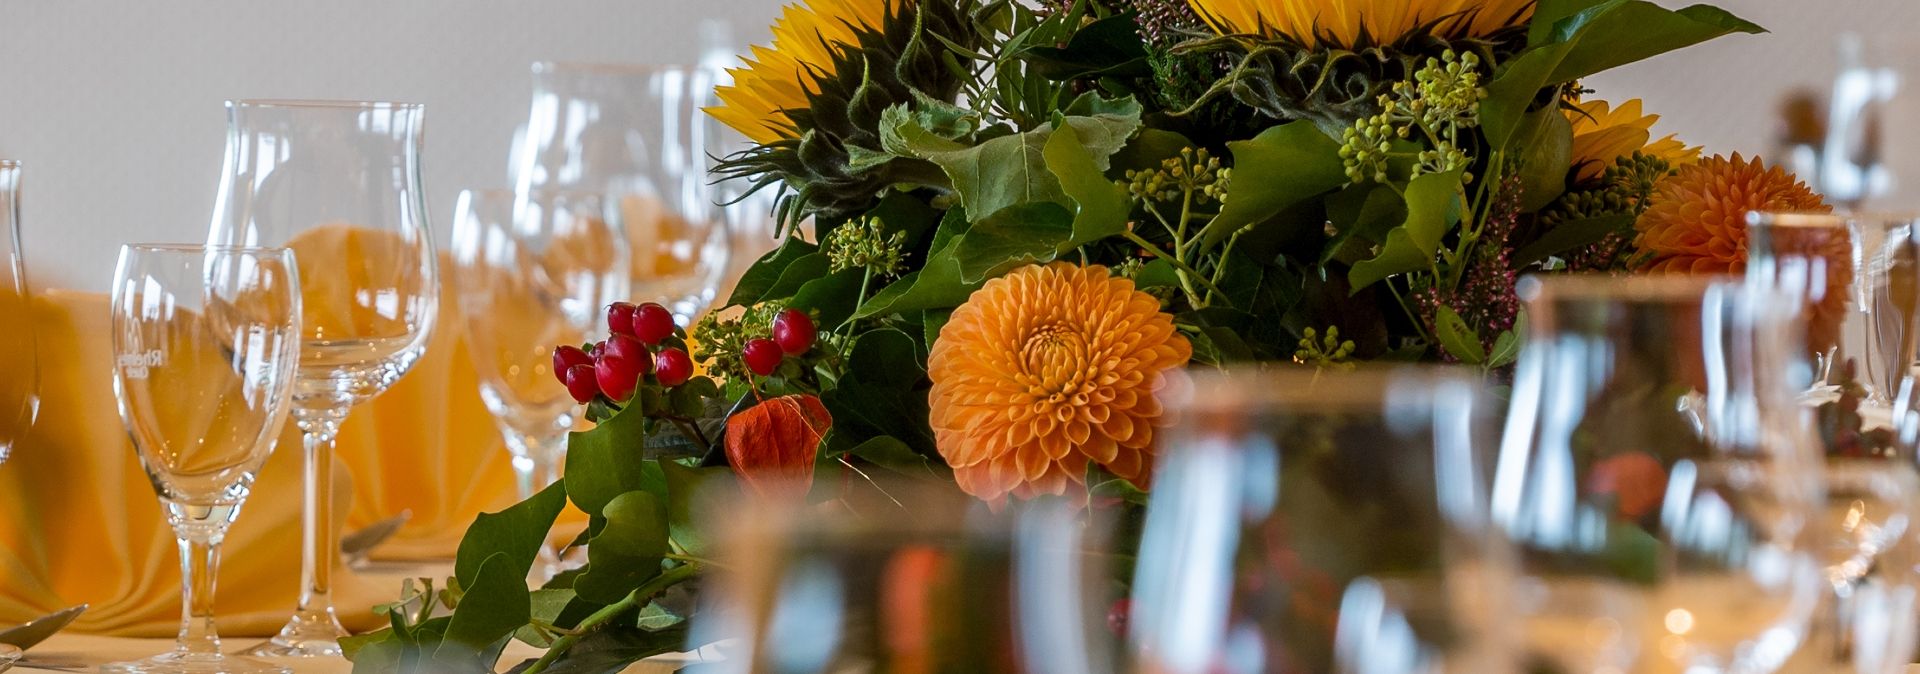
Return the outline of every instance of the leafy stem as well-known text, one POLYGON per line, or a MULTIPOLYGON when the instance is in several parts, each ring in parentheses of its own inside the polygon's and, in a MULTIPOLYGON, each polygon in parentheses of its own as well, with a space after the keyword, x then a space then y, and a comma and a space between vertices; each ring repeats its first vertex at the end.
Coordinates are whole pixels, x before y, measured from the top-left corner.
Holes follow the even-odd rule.
POLYGON ((554 642, 547 652, 525 669, 521 674, 538 674, 544 671, 568 651, 584 635, 627 612, 641 606, 655 595, 674 585, 694 577, 700 570, 699 564, 686 564, 664 572, 638 587, 621 600, 602 608, 590 615, 571 631, 554 642))
POLYGON ((1190 302, 1197 308, 1205 308, 1206 303, 1192 283, 1197 281, 1210 292, 1224 294, 1210 279, 1190 266, 1176 255, 1170 254, 1130 230, 1122 233, 1128 240, 1158 258, 1166 261, 1175 268, 1177 275, 1190 302))

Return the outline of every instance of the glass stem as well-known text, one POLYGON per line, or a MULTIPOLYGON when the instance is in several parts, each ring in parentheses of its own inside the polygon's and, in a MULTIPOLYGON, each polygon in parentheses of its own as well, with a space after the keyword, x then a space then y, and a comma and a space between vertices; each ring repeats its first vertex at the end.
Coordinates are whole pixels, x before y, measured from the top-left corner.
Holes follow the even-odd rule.
POLYGON ((179 652, 196 655, 219 655, 220 643, 214 615, 216 577, 219 560, 219 549, 224 533, 182 532, 177 537, 181 561, 183 595, 182 600, 183 617, 177 641, 179 652))
POLYGON ((311 622, 333 622, 333 608, 330 595, 332 572, 336 560, 338 545, 333 527, 333 451, 338 430, 346 409, 303 411, 299 420, 303 432, 304 462, 304 494, 302 552, 302 583, 297 606, 297 616, 311 622))

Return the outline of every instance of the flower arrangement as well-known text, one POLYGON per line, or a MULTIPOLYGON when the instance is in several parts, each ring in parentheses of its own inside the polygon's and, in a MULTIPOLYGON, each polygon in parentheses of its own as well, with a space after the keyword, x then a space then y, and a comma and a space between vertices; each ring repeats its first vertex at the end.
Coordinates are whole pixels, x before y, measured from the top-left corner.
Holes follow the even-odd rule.
POLYGON ((687 494, 728 484, 760 498, 829 502, 885 473, 949 484, 991 503, 1057 494, 1097 506, 1135 507, 1148 497, 1157 431, 1171 422, 1157 398, 1187 367, 1274 360, 1335 369, 1362 360, 1449 360, 1497 372, 1515 361, 1525 332, 1513 285, 1519 273, 1572 270, 1646 273, 1738 270, 1744 262, 1746 210, 1825 208, 1804 184, 1756 159, 1708 157, 1671 136, 1656 138, 1640 102, 1593 99, 1583 77, 1756 26, 1710 5, 1671 10, 1640 0, 1051 0, 1038 8, 1007 0, 811 0, 789 6, 708 111, 757 145, 724 161, 715 173, 776 191, 782 244, 747 270, 727 304, 686 331, 658 322, 658 308, 617 306, 609 341, 566 351, 555 367, 598 425, 571 438, 565 479, 528 501, 476 521, 462 545, 452 588, 415 591, 388 608, 394 628, 348 642, 357 669, 491 669, 508 638, 549 649, 521 671, 597 671, 686 646, 687 582, 703 573, 708 544, 687 494), (568 501, 591 515, 587 565, 529 593, 522 583, 553 518, 568 501))

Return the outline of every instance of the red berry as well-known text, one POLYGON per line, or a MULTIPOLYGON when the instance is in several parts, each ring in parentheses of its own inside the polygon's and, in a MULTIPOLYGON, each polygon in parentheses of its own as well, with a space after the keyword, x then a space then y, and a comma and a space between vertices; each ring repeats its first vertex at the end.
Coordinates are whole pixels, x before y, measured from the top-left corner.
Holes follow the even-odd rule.
POLYGON ((640 373, 644 374, 651 371, 653 364, 653 358, 647 347, 634 337, 618 334, 608 337, 601 358, 616 358, 637 364, 640 373))
POLYGON ((637 308, 634 304, 626 302, 616 302, 608 306, 606 316, 608 326, 612 334, 633 336, 633 317, 637 308))
POLYGON ((605 349, 606 345, 605 339, 592 344, 590 348, 586 351, 590 357, 597 359, 605 349))
POLYGON ((1132 603, 1130 598, 1122 598, 1115 601, 1111 606, 1107 617, 1108 627, 1113 634, 1122 636, 1126 634, 1130 620, 1132 603))
POLYGON ((785 356, 779 344, 770 339, 762 338, 755 338, 747 342, 743 348, 742 355, 744 361, 750 371, 759 376, 767 376, 772 374, 778 367, 785 356))
POLYGON ((595 361, 596 381, 602 392, 615 401, 625 401, 632 395, 642 373, 639 364, 633 361, 604 354, 595 361))
POLYGON ((650 302, 638 306, 633 313, 630 323, 633 335, 648 345, 655 345, 674 333, 675 324, 673 314, 660 304, 650 302))
POLYGON ((574 400, 579 403, 584 404, 593 400, 600 390, 596 380, 596 367, 590 364, 572 365, 566 370, 563 382, 574 400))
POLYGON ((584 365, 591 366, 593 362, 592 357, 580 348, 568 345, 557 346, 552 355, 552 364, 554 376, 565 385, 566 381, 566 374, 571 367, 577 365, 584 365))
POLYGON ((794 309, 785 309, 775 319, 772 326, 772 338, 786 354, 795 355, 804 353, 810 349, 816 339, 816 328, 811 318, 804 312, 794 309))
POLYGON ((679 349, 673 348, 662 349, 656 356, 655 367, 655 376, 660 385, 666 387, 674 387, 686 382, 693 374, 693 364, 687 353, 679 349))

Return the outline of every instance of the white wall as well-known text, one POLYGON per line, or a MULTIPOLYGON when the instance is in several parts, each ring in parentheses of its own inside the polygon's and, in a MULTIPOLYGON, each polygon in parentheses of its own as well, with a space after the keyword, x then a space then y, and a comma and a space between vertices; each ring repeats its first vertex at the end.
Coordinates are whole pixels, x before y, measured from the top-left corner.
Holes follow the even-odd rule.
MULTIPOLYGON (((427 103, 426 181, 436 225, 442 238, 455 192, 464 187, 496 185, 504 180, 505 153, 513 129, 525 112, 528 62, 541 59, 651 63, 685 62, 699 56, 699 18, 721 14, 733 24, 737 43, 761 39, 781 0, 326 0, 300 3, 285 0, 0 0, 0 156, 26 161, 25 238, 37 286, 104 288, 117 245, 128 240, 201 241, 219 169, 226 99, 256 97, 392 99, 427 103)), ((1886 34, 1920 27, 1920 4, 1911 0, 1721 0, 1722 5, 1774 29, 1771 36, 1733 38, 1592 80, 1606 98, 1642 97, 1665 118, 1661 127, 1717 151, 1766 151, 1770 144, 1775 103, 1785 86, 1823 85, 1833 70, 1832 36, 1846 28, 1886 34)))

